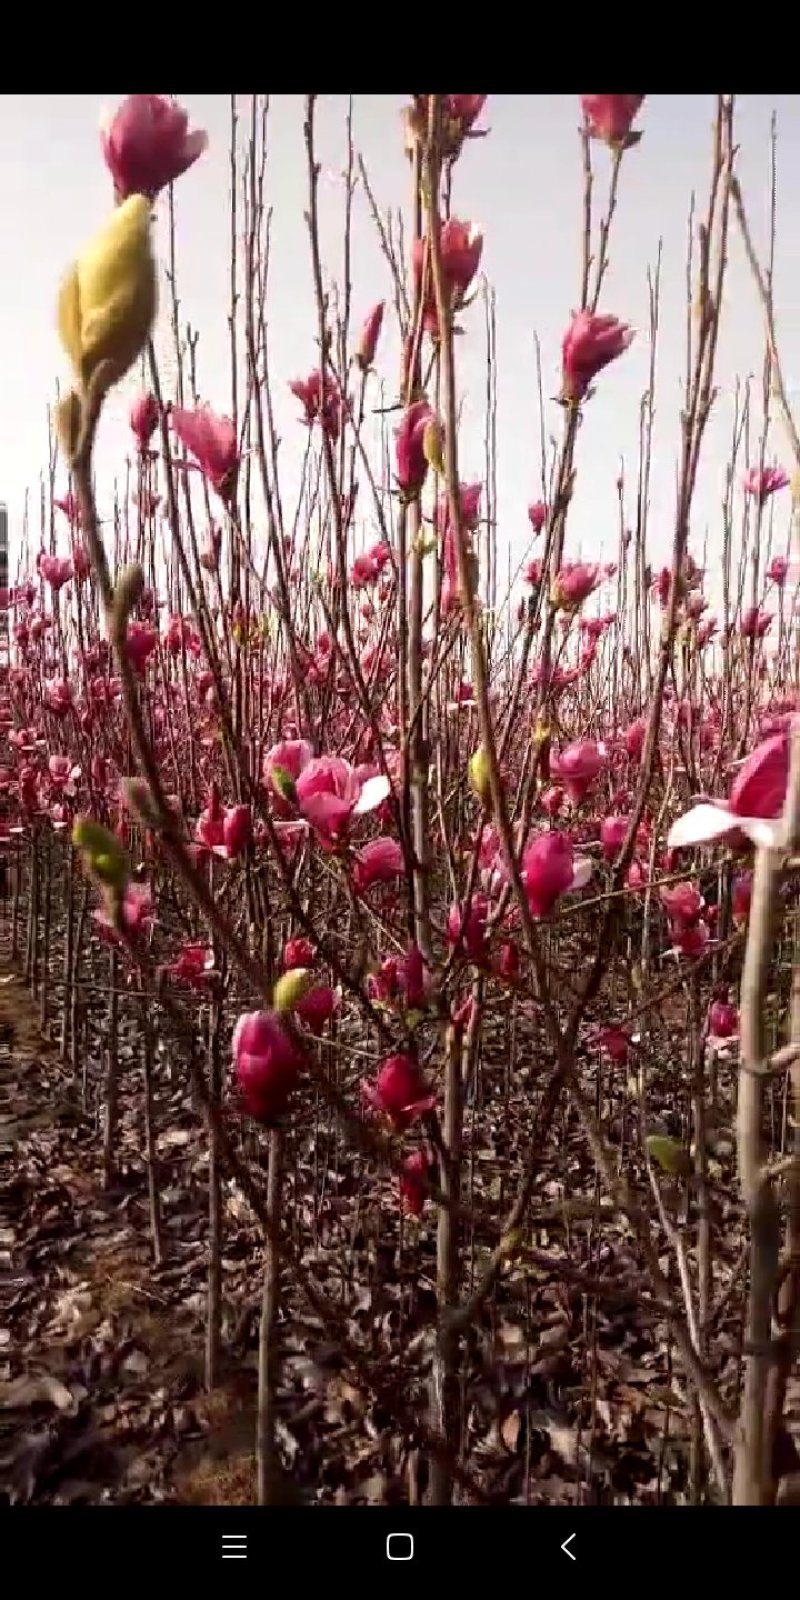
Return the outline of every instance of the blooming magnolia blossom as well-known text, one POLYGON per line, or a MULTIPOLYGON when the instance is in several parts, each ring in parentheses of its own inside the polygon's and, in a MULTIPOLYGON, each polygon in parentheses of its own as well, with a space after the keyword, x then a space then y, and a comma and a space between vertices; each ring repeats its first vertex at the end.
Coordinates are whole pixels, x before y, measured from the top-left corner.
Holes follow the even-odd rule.
POLYGON ((602 369, 619 357, 630 345, 634 337, 633 330, 613 316, 581 311, 572 315, 572 319, 562 341, 562 397, 566 403, 576 404, 584 398, 592 381, 602 369))
POLYGON ((395 839, 388 837, 380 837, 369 842, 358 852, 353 865, 353 883, 358 893, 363 894, 374 884, 392 882, 404 874, 405 866, 402 848, 395 839))
POLYGON ((217 416, 207 405, 193 410, 173 408, 170 414, 171 427, 179 441, 194 459, 196 465, 223 500, 229 499, 234 488, 239 464, 238 442, 233 422, 227 417, 217 416))
POLYGON ((745 493, 755 498, 763 505, 772 494, 789 485, 790 480, 787 474, 781 469, 777 467, 769 467, 761 469, 754 467, 747 472, 743 481, 743 486, 745 493))
POLYGON ((727 802, 702 801, 673 823, 667 839, 668 848, 685 848, 742 833, 758 846, 774 846, 777 841, 777 822, 782 812, 787 792, 790 754, 790 740, 788 730, 772 736, 756 747, 740 768, 733 782, 727 802))
POLYGON ((594 781, 607 764, 606 747, 588 738, 570 744, 559 754, 550 754, 550 774, 566 792, 574 805, 581 803, 594 781))
POLYGON ((189 132, 187 112, 161 95, 129 95, 114 114, 104 113, 101 122, 101 140, 104 159, 113 179, 118 201, 137 194, 153 197, 187 171, 207 148, 208 138, 204 131, 189 132))
MULTIPOLYGON (((588 131, 592 137, 601 140, 613 147, 631 142, 631 130, 633 122, 645 98, 644 94, 584 94, 580 97, 588 131)), ((638 141, 638 134, 633 138, 638 141)))
POLYGON ((386 1059, 381 1066, 374 1082, 362 1084, 362 1095, 374 1110, 388 1119, 395 1131, 402 1132, 414 1121, 434 1109, 437 1098, 427 1090, 416 1059, 406 1054, 398 1054, 386 1059))
POLYGON ((390 782, 384 774, 376 774, 372 768, 356 768, 341 757, 322 756, 311 760, 300 772, 295 787, 297 805, 301 814, 323 839, 336 840, 343 834, 352 819, 373 812, 390 794, 390 782))

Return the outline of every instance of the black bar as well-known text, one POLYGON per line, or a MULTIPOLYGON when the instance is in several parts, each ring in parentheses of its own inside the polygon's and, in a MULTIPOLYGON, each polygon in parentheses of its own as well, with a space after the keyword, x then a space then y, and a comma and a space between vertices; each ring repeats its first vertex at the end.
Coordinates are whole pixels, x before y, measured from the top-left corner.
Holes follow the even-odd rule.
POLYGON ((798 1518, 781 1509, 732 1511, 712 1508, 465 1508, 459 1509, 309 1508, 74 1507, 15 1507, 3 1517, 3 1570, 23 1570, 27 1588, 36 1578, 114 1577, 114 1588, 138 1579, 157 1585, 170 1578, 211 1580, 212 1594, 251 1586, 254 1577, 290 1580, 290 1593, 305 1594, 305 1582, 378 1579, 412 1594, 417 1585, 438 1582, 494 1585, 484 1600, 495 1600, 505 1590, 541 1591, 541 1584, 554 1580, 571 1592, 585 1591, 588 1579, 628 1577, 660 1592, 662 1580, 672 1593, 683 1581, 741 1579, 757 1557, 762 1582, 796 1560, 798 1518))

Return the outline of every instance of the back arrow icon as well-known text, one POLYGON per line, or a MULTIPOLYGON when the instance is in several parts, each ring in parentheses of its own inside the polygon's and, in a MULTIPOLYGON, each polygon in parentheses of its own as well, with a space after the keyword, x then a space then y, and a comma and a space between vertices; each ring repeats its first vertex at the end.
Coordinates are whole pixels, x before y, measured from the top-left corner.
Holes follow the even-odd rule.
POLYGON ((577 1535, 574 1533, 567 1538, 561 1546, 562 1551, 567 1554, 570 1559, 574 1561, 576 1560, 576 1555, 568 1548, 577 1535))

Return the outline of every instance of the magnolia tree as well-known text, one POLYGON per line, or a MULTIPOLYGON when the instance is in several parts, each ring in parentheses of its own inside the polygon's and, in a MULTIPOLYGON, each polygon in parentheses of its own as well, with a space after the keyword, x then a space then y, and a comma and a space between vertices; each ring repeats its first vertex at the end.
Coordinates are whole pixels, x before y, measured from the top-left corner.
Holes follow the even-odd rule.
MULTIPOLYGON (((382 1404, 431 1504, 493 1496, 469 1443, 475 1351, 490 1374, 492 1315, 555 1283, 566 1322, 627 1293, 661 1328, 683 1376, 691 1496, 754 1505, 790 1495, 800 1466, 785 1415, 800 1316, 800 985, 796 956, 798 808, 797 581, 774 511, 791 479, 765 458, 773 403, 800 458, 775 341, 769 274, 758 263, 736 179, 732 97, 718 96, 709 186, 688 263, 692 302, 671 562, 657 573, 646 564, 654 385, 644 400, 636 536, 626 528, 621 478, 619 561, 605 568, 570 556, 569 524, 583 413, 635 336, 603 303, 610 242, 628 161, 647 161, 644 95, 581 95, 585 187, 580 301, 563 331, 560 440, 531 506, 523 591, 498 619, 491 449, 486 482, 461 478, 459 334, 473 340, 484 237, 458 210, 459 176, 475 138, 488 137, 486 95, 411 96, 404 149, 414 180, 405 260, 349 155, 377 220, 390 284, 356 330, 325 292, 319 230, 315 95, 306 97, 307 207, 319 365, 290 384, 308 435, 296 516, 281 495, 266 346, 265 108, 254 102, 244 170, 244 316, 231 322, 249 383, 237 416, 168 401, 152 340, 167 189, 202 158, 207 141, 176 104, 136 94, 103 126, 102 145, 116 205, 62 282, 57 323, 73 377, 54 414, 68 485, 52 502, 61 524, 7 596, 13 646, 4 686, 3 841, 15 864, 12 945, 27 905, 26 968, 46 1010, 59 984, 62 1050, 79 1067, 87 929, 79 897, 85 884, 112 980, 103 1127, 106 1176, 113 1180, 119 1088, 116 1032, 120 992, 137 1006, 147 1084, 145 1130, 154 1259, 163 1257, 152 1090, 156 1034, 173 1038, 207 1125, 210 1160, 206 1378, 214 1386, 222 1357, 221 1259, 230 1194, 244 1194, 264 1233, 257 1452, 261 1501, 283 1494, 275 1410, 282 1311, 302 1295, 358 1388, 382 1404), (688 546, 691 506, 710 411, 730 235, 744 237, 771 370, 758 460, 743 461, 739 428, 726 492, 723 621, 709 615, 703 572, 688 546), (297 1156, 313 1131, 315 1144, 356 1152, 354 1207, 380 1213, 395 1275, 435 1283, 435 1308, 403 1313, 422 1336, 387 1362, 352 1334, 346 1261, 352 1235, 321 1191, 312 1198, 343 1276, 334 1292, 309 1253, 297 1156), (145 385, 129 416, 138 459, 137 519, 118 518, 112 550, 97 521, 92 460, 109 392, 140 361, 145 385), (390 436, 371 448, 378 372, 396 396, 390 436), (380 371, 389 291, 400 323, 401 371, 380 371), (63 960, 55 977, 39 949, 52 936, 54 884, 64 911, 63 960), (488 1120, 507 1155, 499 1184, 480 1181, 488 1120), (597 1173, 582 1202, 569 1200, 581 1146, 597 1173), (743 1257, 721 1218, 733 1210, 745 1229, 743 1257), (563 1247, 548 1248, 541 1217, 567 1230, 563 1247), (154 557, 160 527, 168 533, 166 566, 154 557)), ((585 1332, 580 1423, 594 1433, 598 1347, 585 1332)), ((659 315, 655 288, 650 336, 653 372, 659 315)))

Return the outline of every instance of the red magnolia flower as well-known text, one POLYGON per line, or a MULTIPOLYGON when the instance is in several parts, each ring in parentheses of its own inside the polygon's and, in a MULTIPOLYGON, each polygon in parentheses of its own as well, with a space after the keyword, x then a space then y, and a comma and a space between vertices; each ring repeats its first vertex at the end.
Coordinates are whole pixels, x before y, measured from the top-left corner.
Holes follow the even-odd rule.
POLYGON ((191 988, 203 989, 214 976, 214 953, 212 948, 199 944, 186 944, 179 952, 174 962, 166 968, 167 974, 191 988))
POLYGON ((373 366, 383 321, 385 302, 381 301, 375 305, 366 318, 361 330, 355 354, 355 359, 361 370, 365 372, 373 366))
POLYGON ((315 958, 315 952, 314 947, 308 939, 300 936, 287 940, 284 946, 281 959, 281 963, 285 971, 296 969, 307 969, 313 965, 315 958))
POLYGON ((565 833, 553 831, 538 836, 526 846, 522 860, 521 876, 532 916, 537 919, 547 916, 563 893, 584 886, 591 875, 591 862, 575 857, 572 844, 565 833))
POLYGON ((337 386, 327 373, 324 378, 318 369, 305 380, 293 380, 289 385, 290 390, 302 404, 304 412, 303 421, 310 427, 318 420, 324 433, 333 441, 337 441, 341 429, 342 411, 342 398, 337 386))
POLYGON ((434 1166, 433 1158, 423 1150, 416 1150, 405 1158, 402 1165, 399 1183, 402 1207, 410 1216, 419 1217, 424 1209, 426 1194, 423 1181, 431 1176, 434 1166))
POLYGON ((623 1026, 610 1025, 599 1029, 591 1035, 586 1043, 603 1052, 616 1064, 625 1064, 629 1056, 631 1040, 629 1034, 623 1026))
MULTIPOLYGON (((604 95, 581 95, 581 102, 590 135, 612 146, 624 146, 631 141, 631 127, 644 100, 645 94, 608 94, 604 95)), ((634 143, 641 135, 633 135, 634 143)))
POLYGON ((485 960, 487 952, 487 924, 489 913, 489 902, 485 895, 477 894, 472 896, 464 913, 458 903, 453 904, 448 914, 447 935, 449 942, 455 945, 461 943, 469 960, 478 965, 485 960))
POLYGON ((425 438, 427 429, 435 422, 435 413, 426 401, 420 400, 408 407, 395 433, 396 478, 400 490, 407 495, 414 495, 422 489, 428 470, 428 462, 425 452, 425 438))
POLYGON ((416 1060, 409 1055, 399 1054, 386 1059, 381 1066, 374 1082, 362 1084, 362 1093, 372 1108, 388 1119, 395 1131, 402 1132, 415 1120, 434 1109, 436 1097, 428 1092, 416 1060))
POLYGON ((708 1015, 708 1028, 709 1034, 712 1038, 722 1040, 731 1038, 737 1035, 739 1030, 739 1015, 736 1006, 730 1003, 727 998, 727 994, 724 992, 710 1004, 708 1015))
POLYGON ((402 875, 405 869, 404 857, 400 844, 393 838, 382 836, 371 841, 364 846, 355 858, 352 876, 354 887, 359 894, 364 894, 374 883, 390 883, 402 875))
POLYGON ((600 829, 600 841, 603 854, 606 860, 613 861, 617 855, 627 834, 629 819, 624 815, 611 815, 603 818, 600 829))
POLYGON ((155 649, 157 642, 157 634, 151 624, 134 620, 128 623, 126 633, 126 642, 128 655, 134 668, 138 674, 143 675, 148 659, 155 649))
POLYGON ((150 393, 143 393, 136 398, 132 404, 129 416, 130 425, 140 450, 145 451, 158 425, 159 417, 159 408, 158 403, 154 395, 150 393))
POLYGON ((790 481, 788 476, 780 467, 769 467, 762 469, 753 466, 746 474, 743 481, 744 492, 754 497, 762 504, 773 494, 788 485, 790 481))
POLYGON ((222 848, 226 859, 233 860, 242 854, 251 840, 252 832, 252 820, 249 805, 238 805, 225 810, 222 829, 222 848))
POLYGON ((770 629, 773 619, 772 615, 761 611, 759 607, 750 607, 742 615, 739 629, 741 636, 753 640, 763 638, 770 629))
POLYGON ((572 320, 562 340, 562 397, 565 403, 576 404, 585 396, 593 379, 602 369, 620 356, 630 345, 634 337, 634 331, 613 316, 581 311, 572 315, 572 320))
POLYGON ((528 506, 528 516, 534 535, 540 534, 547 520, 548 512, 548 508, 544 501, 538 501, 528 506))
POLYGON ((232 497, 239 465, 238 445, 233 421, 226 417, 219 417, 206 405, 192 411, 173 407, 170 416, 172 429, 179 441, 194 459, 197 466, 224 501, 232 497))
POLYGON ((243 1014, 238 1019, 232 1041, 232 1055, 237 1083, 246 1111, 257 1121, 269 1126, 283 1114, 302 1065, 302 1055, 273 1012, 262 1011, 243 1014))
POLYGON ((313 746, 306 740, 284 740, 273 746, 264 757, 262 765, 262 776, 273 797, 273 807, 278 815, 289 815, 296 796, 296 783, 301 773, 313 759, 313 746))
POLYGON ((737 876, 732 883, 731 902, 732 915, 735 923, 739 928, 745 927, 749 917, 752 898, 753 874, 748 871, 737 876))
MULTIPOLYGON (((480 264, 483 246, 483 235, 475 225, 452 217, 441 226, 440 244, 443 284, 451 310, 456 311, 462 305, 480 264)), ((423 273, 425 300, 424 327, 434 338, 438 333, 438 320, 435 294, 430 269, 426 270, 429 248, 426 240, 419 238, 414 241, 412 251, 412 266, 418 285, 423 288, 423 273)))
POLYGON ((628 727, 624 735, 624 743, 627 754, 633 760, 640 760, 643 752, 647 729, 647 722, 645 718, 639 718, 628 727))
POLYGON ((453 131, 453 139, 459 141, 472 131, 488 98, 488 94, 476 94, 472 95, 454 94, 443 96, 443 104, 444 116, 453 131))
POLYGON ((189 169, 205 150, 208 140, 205 131, 188 132, 188 115, 181 107, 158 95, 130 95, 113 116, 105 115, 101 123, 101 140, 104 159, 114 181, 116 197, 120 202, 134 193, 153 197, 189 169))
POLYGON ((339 997, 334 989, 327 985, 318 985, 307 992, 295 1005, 295 1013, 314 1035, 319 1035, 335 1013, 339 1002, 339 997))
POLYGON ((573 804, 580 804, 594 781, 607 764, 604 748, 592 740, 584 739, 567 746, 560 754, 550 754, 550 773, 564 788, 573 804))
POLYGON ((676 885, 663 887, 660 892, 660 899, 669 920, 673 927, 689 928, 697 922, 705 908, 706 903, 700 891, 689 882, 682 882, 676 885))
POLYGON ((681 848, 741 833, 758 845, 774 846, 777 837, 776 820, 781 816, 787 791, 790 755, 790 728, 786 728, 761 742, 741 766, 731 787, 727 803, 702 801, 674 823, 668 836, 668 848, 681 848))

